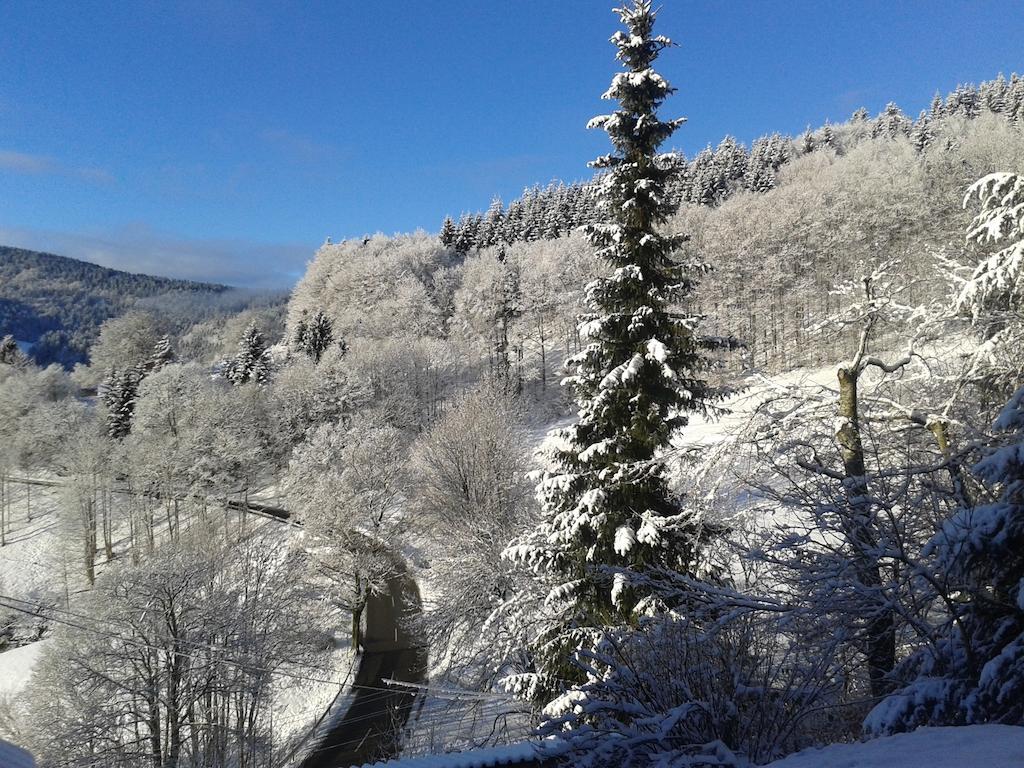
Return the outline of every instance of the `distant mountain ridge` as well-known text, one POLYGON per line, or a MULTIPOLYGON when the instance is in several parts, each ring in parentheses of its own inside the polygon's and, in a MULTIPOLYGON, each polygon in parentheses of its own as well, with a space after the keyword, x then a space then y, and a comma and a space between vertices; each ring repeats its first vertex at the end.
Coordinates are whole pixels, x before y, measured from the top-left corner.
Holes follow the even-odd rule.
POLYGON ((66 367, 86 361, 88 349, 98 336, 100 325, 107 319, 122 314, 142 299, 188 295, 220 295, 231 289, 227 286, 131 273, 53 254, 0 246, 0 337, 10 334, 25 345, 31 345, 30 354, 38 364, 58 363, 66 367))

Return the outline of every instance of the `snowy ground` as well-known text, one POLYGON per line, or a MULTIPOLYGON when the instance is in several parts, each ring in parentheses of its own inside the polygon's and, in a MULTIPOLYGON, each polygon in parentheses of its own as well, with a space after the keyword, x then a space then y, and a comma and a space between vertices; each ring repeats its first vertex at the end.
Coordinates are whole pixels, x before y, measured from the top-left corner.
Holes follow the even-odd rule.
POLYGON ((63 590, 63 583, 56 510, 56 488, 41 486, 29 486, 13 482, 8 487, 12 497, 10 527, 6 537, 6 546, 0 549, 0 593, 23 599, 34 600, 63 590), (32 520, 26 519, 30 492, 32 520))
POLYGON ((13 697, 19 694, 27 687, 32 670, 41 652, 49 641, 45 639, 0 653, 0 699, 7 697, 13 697))
POLYGON ((979 725, 963 727, 923 728, 914 732, 855 744, 840 744, 801 752, 770 764, 765 768, 1019 768, 1024 765, 1024 727, 997 725, 979 725))
POLYGON ((273 717, 275 739, 287 744, 307 738, 322 716, 341 693, 348 688, 359 660, 350 648, 349 637, 336 636, 333 649, 326 650, 312 661, 308 669, 297 672, 297 676, 308 679, 281 677, 274 692, 273 717))

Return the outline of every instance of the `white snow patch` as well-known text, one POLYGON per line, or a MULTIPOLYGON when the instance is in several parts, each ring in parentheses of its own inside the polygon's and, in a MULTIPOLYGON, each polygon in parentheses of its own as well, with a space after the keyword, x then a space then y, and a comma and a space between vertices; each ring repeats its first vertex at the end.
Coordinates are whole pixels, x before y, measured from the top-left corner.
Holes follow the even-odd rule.
POLYGON ((41 640, 36 642, 8 650, 0 654, 0 698, 5 696, 12 697, 20 693, 27 687, 31 675, 40 655, 49 640, 41 640))
POLYGON ((537 759, 539 747, 530 741, 475 750, 466 752, 414 757, 370 764, 364 764, 363 768, 374 768, 386 766, 390 768, 484 768, 519 763, 537 759))
POLYGON ((910 768, 1018 768, 1024 764, 1024 727, 1001 725, 976 725, 959 727, 922 728, 910 733, 880 738, 863 743, 831 745, 823 748, 807 750, 769 764, 766 768, 910 768))

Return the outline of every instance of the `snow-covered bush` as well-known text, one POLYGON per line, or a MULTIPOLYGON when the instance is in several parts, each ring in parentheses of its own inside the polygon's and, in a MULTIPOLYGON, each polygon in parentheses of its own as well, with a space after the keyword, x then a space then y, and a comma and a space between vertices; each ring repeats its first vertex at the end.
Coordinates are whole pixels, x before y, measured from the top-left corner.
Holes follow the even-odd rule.
POLYGON ((921 725, 967 724, 993 722, 1024 725, 1024 387, 1015 392, 995 423, 996 430, 1009 435, 1003 444, 989 452, 973 469, 989 491, 988 498, 951 516, 932 540, 924 555, 930 556, 928 582, 940 585, 948 612, 945 622, 935 631, 936 642, 921 649, 908 660, 903 671, 912 681, 874 708, 864 726, 869 733, 880 734, 909 730, 921 725))

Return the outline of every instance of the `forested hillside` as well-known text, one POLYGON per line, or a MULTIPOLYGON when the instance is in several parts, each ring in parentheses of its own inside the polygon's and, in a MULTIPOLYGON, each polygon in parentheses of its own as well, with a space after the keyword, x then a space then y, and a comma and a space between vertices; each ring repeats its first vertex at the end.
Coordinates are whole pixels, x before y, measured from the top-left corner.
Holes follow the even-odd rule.
POLYGON ((97 339, 101 325, 105 320, 120 315, 145 298, 155 308, 165 301, 172 304, 200 297, 214 297, 229 290, 226 286, 208 284, 128 273, 56 255, 0 246, 0 337, 11 335, 18 341, 31 346, 30 357, 41 365, 56 363, 68 368, 87 360, 89 348, 97 339))
MULTIPOLYGON (((1015 76, 952 93, 914 123, 890 108, 873 120, 860 112, 852 120, 795 138, 767 137, 785 161, 774 166, 767 182, 759 142, 752 153, 728 138, 706 163, 715 172, 697 173, 692 163, 673 174, 671 183, 688 190, 666 231, 687 233, 683 259, 700 258, 710 267, 692 301, 710 335, 730 338, 744 346, 729 362, 732 367, 773 371, 836 359, 849 339, 822 332, 821 323, 842 307, 870 267, 883 258, 900 277, 903 298, 922 303, 942 300, 948 291, 950 259, 976 260, 978 248, 964 243, 963 232, 972 215, 961 203, 971 182, 997 169, 1020 169, 1024 152, 1024 134, 1014 112, 987 107, 1024 94, 1023 82, 1015 76), (720 191, 710 196, 694 189, 703 183, 720 191)), ((546 394, 565 356, 579 348, 576 324, 585 286, 601 269, 577 227, 601 216, 587 188, 566 187, 546 193, 531 192, 505 209, 496 203, 487 215, 462 220, 475 234, 442 230, 439 240, 422 233, 391 238, 380 236, 323 246, 295 291, 288 311, 291 328, 307 313, 324 310, 355 353, 355 365, 367 355, 409 366, 414 377, 453 377, 452 368, 512 371, 517 384, 532 394, 546 394)), ((419 398, 441 397, 443 381, 412 386, 419 398)), ((423 401, 416 408, 429 412, 432 405, 423 401)))

